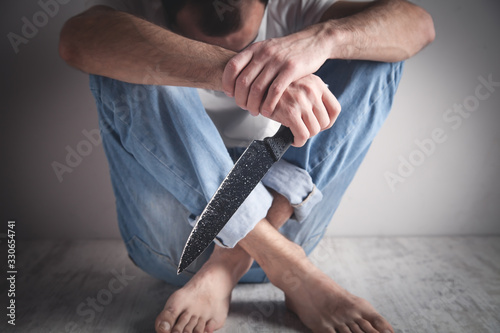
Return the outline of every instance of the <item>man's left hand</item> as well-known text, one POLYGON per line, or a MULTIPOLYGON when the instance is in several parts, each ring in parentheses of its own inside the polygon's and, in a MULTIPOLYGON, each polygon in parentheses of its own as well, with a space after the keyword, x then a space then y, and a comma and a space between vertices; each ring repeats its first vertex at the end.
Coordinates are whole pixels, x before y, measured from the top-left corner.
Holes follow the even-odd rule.
POLYGON ((260 113, 267 117, 271 117, 277 104, 286 88, 293 82, 318 70, 328 58, 329 54, 327 48, 320 44, 321 40, 314 29, 308 29, 285 37, 266 40, 253 44, 233 57, 227 64, 224 71, 222 81, 224 92, 229 96, 234 97, 238 106, 248 111, 255 116, 260 113))

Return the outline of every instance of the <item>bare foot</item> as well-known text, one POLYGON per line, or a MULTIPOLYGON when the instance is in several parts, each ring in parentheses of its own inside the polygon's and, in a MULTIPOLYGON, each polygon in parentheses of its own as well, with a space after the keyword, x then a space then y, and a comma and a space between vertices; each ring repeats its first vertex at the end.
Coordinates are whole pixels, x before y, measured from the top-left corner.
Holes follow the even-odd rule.
MULTIPOLYGON (((240 279, 249 269, 254 260, 239 245, 232 249, 226 249, 216 246, 213 253, 207 262, 184 287, 176 291, 167 301, 163 311, 158 316, 155 323, 156 333, 189 333, 194 332, 198 333, 212 332, 222 327, 227 317, 232 290, 240 279)), ((285 198, 272 190, 274 201, 268 213, 268 218, 276 229, 282 226, 291 216, 293 209, 285 198)))
POLYGON ((343 333, 394 333, 391 325, 365 300, 350 294, 311 263, 300 246, 288 240, 273 228, 269 222, 263 220, 238 244, 257 261, 266 273, 271 282, 285 293, 287 306, 298 315, 302 322, 314 332, 343 333))
POLYGON ((394 333, 391 325, 365 300, 349 293, 310 262, 305 255, 301 254, 297 263, 281 273, 280 281, 275 282, 285 293, 287 307, 298 315, 302 322, 314 332, 363 333, 394 333))
POLYGON ((190 281, 182 288, 176 291, 167 301, 163 310, 158 316, 155 323, 156 333, 189 333, 194 332, 199 333, 212 332, 222 327, 227 317, 232 291, 239 279, 250 267, 252 260, 241 248, 227 249, 216 247, 210 259, 190 281))

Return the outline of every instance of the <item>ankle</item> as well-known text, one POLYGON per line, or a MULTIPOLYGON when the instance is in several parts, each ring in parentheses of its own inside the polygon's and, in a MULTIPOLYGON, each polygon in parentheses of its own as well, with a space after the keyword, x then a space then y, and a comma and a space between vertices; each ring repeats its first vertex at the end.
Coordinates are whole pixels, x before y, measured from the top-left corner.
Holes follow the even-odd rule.
POLYGON ((276 229, 278 229, 286 223, 290 218, 293 214, 294 210, 287 198, 275 191, 271 189, 269 190, 273 196, 273 201, 272 205, 267 214, 266 218, 271 225, 276 229))
POLYGON ((216 246, 207 264, 212 265, 216 265, 226 270, 230 274, 232 275, 234 279, 239 280, 250 268, 254 260, 239 246, 229 249, 216 246))
POLYGON ((290 243, 286 245, 286 250, 281 252, 279 256, 269 257, 261 266, 272 283, 276 286, 281 289, 282 283, 289 279, 289 278, 300 277, 307 273, 310 263, 302 247, 292 242, 286 241, 290 243))

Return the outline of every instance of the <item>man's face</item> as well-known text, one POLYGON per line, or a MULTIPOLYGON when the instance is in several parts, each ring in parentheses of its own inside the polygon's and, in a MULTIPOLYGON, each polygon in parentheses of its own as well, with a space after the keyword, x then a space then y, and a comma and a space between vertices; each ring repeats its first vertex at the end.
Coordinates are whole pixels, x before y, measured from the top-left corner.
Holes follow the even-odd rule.
POLYGON ((208 36, 202 32, 195 22, 197 22, 196 15, 191 8, 187 6, 180 10, 177 16, 176 32, 188 38, 215 45, 238 52, 246 47, 256 38, 265 10, 265 5, 260 1, 251 1, 248 5, 242 7, 241 11, 242 25, 239 30, 222 37, 218 37, 208 36))

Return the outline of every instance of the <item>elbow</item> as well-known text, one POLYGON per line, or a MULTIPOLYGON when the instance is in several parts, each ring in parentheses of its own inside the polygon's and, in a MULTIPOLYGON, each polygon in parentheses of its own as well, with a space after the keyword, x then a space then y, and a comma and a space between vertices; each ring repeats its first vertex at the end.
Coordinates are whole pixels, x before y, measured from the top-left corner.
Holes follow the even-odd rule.
POLYGON ((60 58, 66 62, 69 65, 75 68, 85 71, 83 67, 83 55, 81 51, 81 47, 78 41, 81 40, 78 34, 79 29, 78 24, 76 18, 70 18, 64 25, 61 31, 59 41, 58 50, 60 58))
POLYGON ((72 28, 70 27, 71 23, 71 19, 65 23, 61 31, 59 41, 58 50, 60 58, 64 61, 71 66, 75 67, 76 61, 79 53, 76 46, 73 42, 74 38, 72 38, 72 28))
POLYGON ((423 42, 424 46, 427 45, 431 43, 435 40, 436 34, 433 20, 430 14, 424 10, 422 9, 421 27, 423 42))
POLYGON ((59 44, 58 49, 59 55, 68 65, 88 73, 90 68, 88 68, 91 56, 91 46, 96 43, 92 41, 97 36, 102 33, 99 29, 98 22, 107 20, 105 16, 113 9, 103 6, 95 6, 80 14, 69 19, 63 26, 60 33, 59 44))
POLYGON ((434 41, 436 33, 435 32, 434 23, 431 15, 427 11, 420 7, 415 6, 417 11, 416 19, 417 25, 415 31, 418 31, 419 48, 418 51, 434 41))
POLYGON ((433 19, 429 13, 420 7, 414 6, 415 10, 416 10, 411 30, 412 30, 412 37, 411 41, 407 45, 405 60, 415 55, 428 45, 434 41, 436 36, 433 19))

